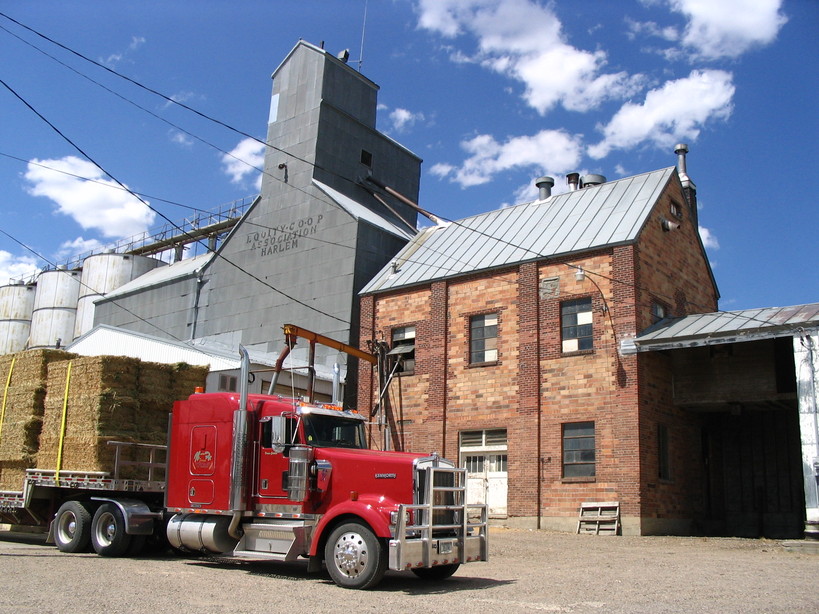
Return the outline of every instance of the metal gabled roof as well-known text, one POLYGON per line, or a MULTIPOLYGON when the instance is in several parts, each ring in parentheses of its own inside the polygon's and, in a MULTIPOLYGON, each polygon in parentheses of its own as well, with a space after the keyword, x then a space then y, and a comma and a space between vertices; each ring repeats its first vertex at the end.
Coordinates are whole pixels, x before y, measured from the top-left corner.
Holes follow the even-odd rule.
POLYGON ((416 233, 410 230, 409 226, 400 226, 394 223, 327 185, 313 178, 312 182, 339 206, 350 215, 357 220, 363 220, 374 226, 379 228, 402 239, 407 240, 411 239, 416 233))
POLYGON ((776 307, 689 315, 684 317, 663 320, 640 334, 634 339, 624 342, 621 347, 622 353, 631 353, 643 351, 656 351, 766 339, 792 335, 803 329, 814 329, 819 327, 819 303, 813 303, 786 307, 776 307))
POLYGON ((362 290, 362 294, 373 293, 547 257, 552 257, 635 241, 651 210, 670 179, 677 175, 675 166, 594 186, 511 207, 501 209, 431 228, 420 233, 362 290))

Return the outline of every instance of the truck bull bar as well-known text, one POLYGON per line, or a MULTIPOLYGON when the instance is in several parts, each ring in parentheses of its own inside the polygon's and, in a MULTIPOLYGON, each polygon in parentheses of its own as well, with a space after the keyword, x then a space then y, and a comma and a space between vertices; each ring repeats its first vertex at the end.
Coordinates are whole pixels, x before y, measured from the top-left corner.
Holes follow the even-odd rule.
POLYGON ((389 542, 389 568, 393 570, 405 570, 488 560, 488 510, 485 504, 466 504, 466 468, 440 467, 424 467, 425 472, 423 504, 400 504, 396 514, 393 537, 389 542), (449 473, 451 477, 438 480, 435 476, 449 473))

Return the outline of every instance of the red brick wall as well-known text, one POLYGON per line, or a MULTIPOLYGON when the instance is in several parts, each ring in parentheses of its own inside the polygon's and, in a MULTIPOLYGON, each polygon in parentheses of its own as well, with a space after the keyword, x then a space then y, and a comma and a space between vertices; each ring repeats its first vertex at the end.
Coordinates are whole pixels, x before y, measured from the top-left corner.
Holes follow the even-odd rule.
MULTIPOLYGON (((649 326, 651 302, 660 299, 675 315, 716 309, 716 296, 691 218, 683 219, 680 230, 665 233, 660 226, 673 200, 685 204, 676 181, 672 181, 653 211, 637 243, 600 250, 565 259, 549 259, 362 299, 362 344, 368 335, 390 340, 392 327, 416 325, 416 371, 391 386, 388 402, 403 435, 395 440, 407 450, 422 452, 438 451, 457 461, 462 430, 508 429, 509 517, 548 518, 576 519, 580 501, 620 500, 622 514, 640 533, 642 518, 690 518, 698 504, 698 470, 690 458, 699 458, 698 419, 672 406, 670 366, 663 355, 619 356, 619 343, 649 326), (562 477, 562 424, 583 421, 595 422, 596 476, 590 479, 562 477), (562 351, 560 303, 582 297, 592 298, 594 349, 565 355, 562 351), (469 317, 485 313, 499 313, 499 356, 496 364, 475 366, 469 364, 469 317), (657 425, 661 422, 669 428, 673 479, 658 480, 657 425), (585 280, 576 280, 577 266, 587 271, 585 280)), ((359 390, 361 399, 377 395, 364 364, 359 390)))

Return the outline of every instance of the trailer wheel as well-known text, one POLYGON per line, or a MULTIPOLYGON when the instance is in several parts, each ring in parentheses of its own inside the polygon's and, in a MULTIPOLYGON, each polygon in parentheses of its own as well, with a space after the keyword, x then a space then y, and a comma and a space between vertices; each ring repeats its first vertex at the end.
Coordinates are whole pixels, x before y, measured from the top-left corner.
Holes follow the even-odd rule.
POLYGON ((91 540, 94 551, 101 556, 116 557, 124 555, 128 550, 131 543, 131 535, 126 533, 125 522, 122 514, 116 505, 109 503, 104 503, 97 509, 92 522, 91 540))
POLYGON ((87 551, 90 545, 92 519, 91 512, 85 504, 77 501, 69 501, 62 504, 55 516, 54 525, 54 541, 59 551, 67 553, 73 553, 87 551))
POLYGON ((458 562, 454 564, 442 565, 426 568, 418 568, 410 570, 419 578, 430 581, 440 581, 448 578, 454 574, 458 569, 460 565, 458 562))
POLYGON ((383 542, 366 526, 356 521, 340 525, 333 530, 325 546, 325 560, 329 574, 335 583, 343 588, 366 589, 375 586, 382 578, 386 570, 387 558, 383 542))

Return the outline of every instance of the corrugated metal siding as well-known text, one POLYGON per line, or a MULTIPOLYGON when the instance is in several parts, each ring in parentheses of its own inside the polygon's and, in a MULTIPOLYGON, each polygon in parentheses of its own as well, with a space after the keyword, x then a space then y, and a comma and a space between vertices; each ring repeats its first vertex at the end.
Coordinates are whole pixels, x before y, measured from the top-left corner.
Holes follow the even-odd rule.
POLYGON ((377 292, 472 272, 506 266, 524 261, 588 250, 635 240, 647 217, 669 180, 676 172, 675 166, 555 196, 548 199, 497 210, 430 229, 417 237, 394 259, 401 264, 397 272, 390 266, 386 267, 363 289, 361 293, 377 292))

